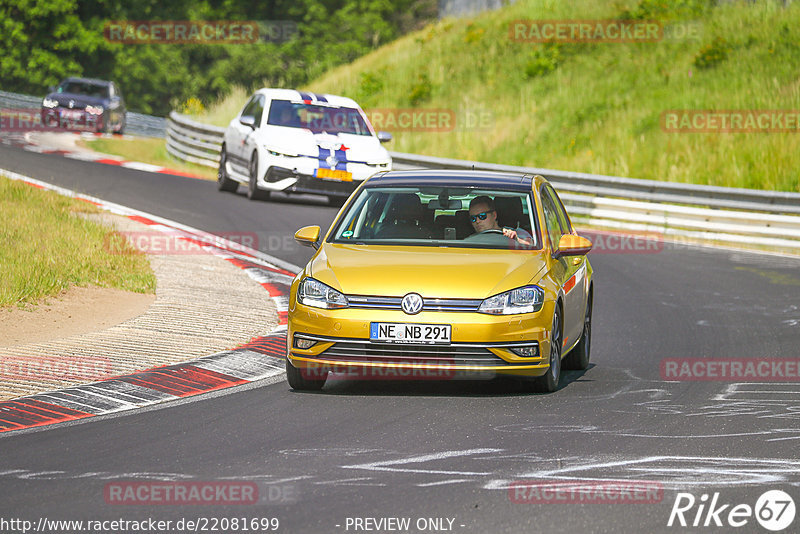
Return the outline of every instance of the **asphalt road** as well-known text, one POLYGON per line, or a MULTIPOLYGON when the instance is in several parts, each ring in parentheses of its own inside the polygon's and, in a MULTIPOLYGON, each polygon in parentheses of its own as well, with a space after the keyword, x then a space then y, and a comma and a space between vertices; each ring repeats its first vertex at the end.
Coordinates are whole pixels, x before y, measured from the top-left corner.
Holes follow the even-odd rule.
MULTIPOLYGON (((753 506, 767 490, 784 490, 800 505, 800 385, 796 382, 751 383, 661 380, 661 362, 669 358, 797 358, 800 344, 800 262, 794 259, 666 244, 661 252, 648 254, 591 254, 596 279, 591 367, 585 372, 567 372, 565 386, 553 395, 526 394, 510 381, 334 383, 319 393, 292 393, 284 381, 237 389, 147 411, 0 437, 0 519, 142 520, 172 520, 206 518, 278 518, 278 533, 392 532, 395 523, 364 522, 365 518, 409 518, 409 532, 729 532, 728 513, 737 504, 753 506), (109 483, 150 480, 221 481, 258 483, 259 504, 231 506, 109 505, 103 493, 109 483), (652 481, 651 487, 664 489, 650 502, 554 502, 542 504, 508 488, 516 482, 548 479, 652 481), (697 528, 666 526, 679 493, 691 493, 698 502, 684 514, 690 526, 703 502, 697 528), (715 492, 723 528, 702 526, 715 492)), ((312 251, 293 244, 290 235, 303 224, 327 225, 337 213, 322 200, 251 202, 242 195, 218 193, 213 183, 123 169, 0 147, 0 167, 214 232, 258 232, 261 250, 300 266, 312 251)), ((735 532, 767 532, 752 516, 735 532)), ((799 518, 785 532, 798 531, 799 518)))

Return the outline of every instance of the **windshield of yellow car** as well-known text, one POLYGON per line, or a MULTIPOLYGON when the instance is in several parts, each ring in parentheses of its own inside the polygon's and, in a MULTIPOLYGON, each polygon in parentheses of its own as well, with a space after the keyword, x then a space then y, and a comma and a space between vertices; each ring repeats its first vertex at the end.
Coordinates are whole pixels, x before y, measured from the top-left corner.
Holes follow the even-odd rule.
POLYGON ((541 249, 541 241, 532 206, 530 193, 522 191, 502 191, 475 188, 427 187, 364 187, 339 220, 330 240, 337 243, 438 246, 476 248, 521 249, 541 249))

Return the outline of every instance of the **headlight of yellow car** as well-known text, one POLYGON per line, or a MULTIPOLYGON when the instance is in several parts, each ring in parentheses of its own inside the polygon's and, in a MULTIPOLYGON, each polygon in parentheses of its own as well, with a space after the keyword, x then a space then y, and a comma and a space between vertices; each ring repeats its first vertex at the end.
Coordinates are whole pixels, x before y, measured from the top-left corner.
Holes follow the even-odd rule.
POLYGON ((531 285, 508 291, 488 298, 483 301, 477 312, 496 315, 505 315, 538 312, 542 307, 544 299, 544 292, 539 286, 531 285))
POLYGON ((297 301, 304 305, 317 308, 330 309, 344 308, 348 306, 348 302, 344 294, 311 277, 307 277, 299 284, 297 295, 297 301))

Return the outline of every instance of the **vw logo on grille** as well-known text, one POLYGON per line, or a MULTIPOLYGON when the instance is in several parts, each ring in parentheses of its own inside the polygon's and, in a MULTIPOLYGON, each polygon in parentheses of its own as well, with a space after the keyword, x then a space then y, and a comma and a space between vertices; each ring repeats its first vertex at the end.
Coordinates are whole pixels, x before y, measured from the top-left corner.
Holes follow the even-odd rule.
POLYGON ((423 305, 423 299, 419 294, 415 293, 409 293, 403 297, 401 303, 401 307, 403 311, 407 314, 412 315, 419 313, 422 309, 423 305))
POLYGON ((327 164, 333 169, 335 169, 339 162, 339 160, 333 155, 329 155, 326 159, 327 164))

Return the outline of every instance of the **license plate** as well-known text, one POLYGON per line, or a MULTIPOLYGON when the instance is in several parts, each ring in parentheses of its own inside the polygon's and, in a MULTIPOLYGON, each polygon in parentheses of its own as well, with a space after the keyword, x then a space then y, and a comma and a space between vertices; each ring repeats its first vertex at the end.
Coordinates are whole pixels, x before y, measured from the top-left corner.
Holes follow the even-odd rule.
POLYGON ((394 343, 448 344, 449 344, 451 336, 451 325, 412 324, 396 323, 370 323, 370 341, 394 343))
POLYGON ((316 170, 316 177, 320 178, 327 179, 342 181, 352 181, 352 173, 348 171, 329 169, 320 168, 316 170))

